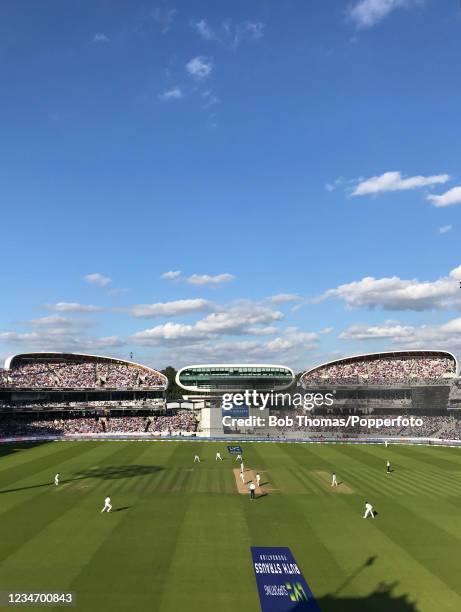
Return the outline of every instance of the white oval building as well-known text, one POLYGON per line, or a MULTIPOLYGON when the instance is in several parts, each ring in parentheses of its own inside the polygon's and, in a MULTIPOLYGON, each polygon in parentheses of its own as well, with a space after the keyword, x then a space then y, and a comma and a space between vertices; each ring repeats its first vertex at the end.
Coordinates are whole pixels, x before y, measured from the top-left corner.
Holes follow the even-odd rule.
POLYGON ((176 377, 176 383, 182 388, 190 392, 227 392, 248 390, 278 390, 285 389, 291 386, 296 378, 292 369, 285 366, 266 364, 204 364, 187 366, 178 371, 176 377))

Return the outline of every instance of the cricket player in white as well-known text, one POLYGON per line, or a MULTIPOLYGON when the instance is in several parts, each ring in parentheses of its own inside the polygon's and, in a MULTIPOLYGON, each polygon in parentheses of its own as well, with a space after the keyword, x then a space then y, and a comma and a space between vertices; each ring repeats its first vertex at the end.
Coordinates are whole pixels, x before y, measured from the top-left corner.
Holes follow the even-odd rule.
POLYGON ((218 452, 217 451, 216 456, 215 460, 217 461, 218 460, 222 461, 222 458, 220 452, 218 452))
POLYGON ((389 460, 387 460, 386 466, 387 474, 390 474, 391 472, 391 465, 389 460))
POLYGON ((338 486, 337 477, 336 479, 336 475, 334 472, 332 475, 332 479, 331 486, 338 486))
POLYGON ((389 447, 388 446, 388 442, 389 441, 385 440, 385 448, 389 447))
POLYGON ((106 512, 104 511, 110 512, 112 508, 110 496, 107 496, 104 501, 104 506, 102 510, 101 509, 101 513, 106 512))
POLYGON ((54 483, 57 487, 59 484, 59 479, 60 475, 61 474, 57 473, 54 478, 54 483))
POLYGON ((198 455, 196 454, 194 457, 194 463, 196 462, 200 462, 200 459, 198 455))
POLYGON ((260 486, 260 482, 261 478, 259 473, 256 474, 257 487, 259 488, 260 486))
POLYGON ((241 463, 243 459, 242 458, 241 454, 238 454, 236 457, 235 461, 240 461, 241 463))
POLYGON ((365 513, 363 517, 364 519, 371 515, 374 520, 373 506, 368 502, 365 502, 365 513))
POLYGON ((240 475, 240 477, 243 483, 245 484, 245 477, 243 472, 241 472, 240 475))
POLYGON ((240 470, 242 474, 244 471, 244 467, 243 460, 240 465, 240 470))

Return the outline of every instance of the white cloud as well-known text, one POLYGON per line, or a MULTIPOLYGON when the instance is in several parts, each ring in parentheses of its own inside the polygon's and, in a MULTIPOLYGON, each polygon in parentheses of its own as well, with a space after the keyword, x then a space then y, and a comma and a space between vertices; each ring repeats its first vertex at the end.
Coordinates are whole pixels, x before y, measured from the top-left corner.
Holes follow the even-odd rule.
POLYGON ((373 26, 385 18, 397 8, 409 7, 421 4, 421 0, 358 0, 346 10, 348 14, 358 28, 368 28, 373 26))
POLYGON ((457 317, 439 325, 405 325, 395 321, 387 321, 380 325, 374 325, 368 326, 363 324, 353 325, 341 333, 339 337, 344 340, 357 341, 390 340, 391 346, 400 350, 405 349, 433 349, 461 351, 461 317, 457 317))
POLYGON ((181 273, 181 271, 168 271, 164 273, 163 273, 160 278, 163 279, 170 280, 174 280, 180 277, 181 273))
POLYGON ((193 325, 189 325, 169 322, 135 333, 133 336, 133 340, 145 345, 158 344, 160 340, 166 341, 189 340, 202 338, 204 335, 196 330, 193 325))
POLYGON ((207 339, 216 337, 220 335, 270 335, 275 329, 278 333, 278 328, 271 327, 269 330, 267 325, 279 321, 284 317, 282 313, 267 307, 249 302, 240 302, 225 310, 218 312, 213 312, 193 324, 167 323, 134 334, 134 340, 140 340, 148 344, 156 344, 161 340, 177 340, 182 338, 195 339, 207 339))
POLYGON ((238 362, 245 363, 258 361, 263 362, 285 363, 298 364, 299 368, 305 369, 306 361, 306 353, 312 350, 316 347, 317 334, 304 332, 296 328, 289 328, 285 330, 279 330, 279 336, 263 342, 259 339, 226 339, 214 338, 210 343, 210 338, 197 335, 197 330, 187 326, 179 325, 170 327, 161 326, 141 332, 131 341, 141 345, 164 347, 162 359, 165 363, 175 363, 178 367, 193 362, 238 362))
POLYGON ((203 39, 207 40, 211 40, 215 38, 215 33, 209 25, 206 20, 202 19, 202 20, 196 22, 192 21, 191 25, 198 33, 203 39))
POLYGON ((260 40, 264 34, 264 23, 257 21, 246 21, 234 24, 230 19, 222 23, 223 41, 224 44, 230 44, 232 48, 236 48, 243 42, 254 42, 260 40))
POLYGON ((246 333, 249 335, 254 336, 267 336, 276 334, 280 332, 280 328, 273 326, 266 326, 264 327, 250 327, 246 329, 246 333))
POLYGON ((202 312, 216 307, 213 302, 203 299, 197 298, 195 299, 186 299, 167 302, 162 302, 150 304, 142 304, 131 307, 128 311, 131 315, 137 318, 149 318, 175 316, 183 314, 188 314, 196 312, 202 312))
POLYGON ((182 91, 179 87, 173 87, 159 94, 158 96, 162 101, 177 100, 181 99, 185 96, 184 95, 182 91))
POLYGON ((390 277, 377 279, 373 277, 366 277, 360 280, 341 285, 333 289, 328 290, 314 301, 318 302, 326 299, 335 298, 344 302, 348 308, 356 308, 365 307, 369 308, 380 307, 386 310, 410 310, 419 311, 433 309, 461 309, 461 291, 459 287, 459 281, 461 277, 461 265, 450 272, 447 277, 443 277, 434 281, 404 280, 397 277, 390 277))
POLYGON ((103 33, 96 33, 93 38, 93 42, 98 43, 106 43, 110 42, 110 39, 103 33))
POLYGON ((451 231, 453 228, 453 226, 451 225, 444 225, 439 228, 439 232, 440 234, 444 234, 451 231))
POLYGON ((285 293, 280 293, 282 294, 278 294, 268 297, 267 300, 268 301, 272 303, 278 304, 290 302, 297 301, 301 299, 299 295, 295 294, 285 293))
POLYGON ((428 176, 415 176, 403 178, 400 172, 396 171, 386 172, 379 176, 375 176, 359 181, 351 195, 354 196, 359 196, 382 193, 384 192, 414 189, 446 183, 450 178, 449 174, 444 174, 428 176))
POLYGON ((235 23, 229 19, 224 21, 214 29, 204 18, 199 21, 191 21, 191 25, 196 31, 202 39, 209 41, 215 41, 225 46, 236 48, 241 42, 252 42, 260 40, 264 34, 264 23, 257 21, 251 21, 247 20, 239 23, 235 23))
POLYGON ((461 186, 458 186, 451 189, 440 195, 434 195, 430 194, 425 198, 428 200, 436 207, 444 207, 461 203, 461 186))
POLYGON ((241 37, 250 39, 251 40, 260 40, 263 36, 264 24, 261 22, 257 22, 245 21, 240 28, 241 32, 241 37))
POLYGON ((398 322, 392 321, 387 321, 380 325, 372 325, 358 324, 350 326, 339 335, 339 338, 344 340, 357 341, 387 339, 409 337, 412 333, 414 329, 413 326, 406 326, 402 325, 398 322))
POLYGON ((86 305, 74 302, 59 302, 54 304, 47 304, 45 307, 49 310, 60 312, 73 312, 78 313, 99 312, 105 309, 100 307, 92 305, 86 305))
POLYGON ((112 279, 100 273, 92 273, 84 276, 85 280, 90 283, 95 284, 103 288, 107 287, 112 281, 112 279))
POLYGON ((189 75, 199 80, 204 80, 210 75, 213 70, 214 66, 213 59, 202 56, 197 56, 189 61, 185 66, 185 68, 189 75))
POLYGON ((203 275, 194 274, 186 278, 186 282, 190 284, 199 286, 208 285, 216 285, 234 280, 235 276, 231 274, 227 273, 222 273, 214 276, 205 274, 203 275))
POLYGON ((247 302, 242 302, 232 307, 226 311, 212 313, 195 324, 196 329, 205 334, 213 334, 217 333, 224 334, 242 334, 247 333, 248 326, 263 325, 279 321, 283 318, 283 313, 264 306, 257 305, 247 302))
POLYGON ((80 319, 71 319, 67 317, 60 315, 51 315, 42 317, 32 319, 29 323, 34 327, 44 328, 48 327, 52 327, 56 329, 76 329, 88 327, 92 325, 91 321, 80 319))
POLYGON ((111 336, 96 338, 90 338, 83 336, 76 336, 74 331, 67 328, 58 327, 60 328, 47 328, 39 331, 25 332, 18 332, 14 331, 0 332, 0 340, 8 344, 25 346, 27 350, 46 351, 67 351, 72 352, 87 351, 89 352, 112 347, 120 347, 126 344, 124 340, 117 336, 111 336))

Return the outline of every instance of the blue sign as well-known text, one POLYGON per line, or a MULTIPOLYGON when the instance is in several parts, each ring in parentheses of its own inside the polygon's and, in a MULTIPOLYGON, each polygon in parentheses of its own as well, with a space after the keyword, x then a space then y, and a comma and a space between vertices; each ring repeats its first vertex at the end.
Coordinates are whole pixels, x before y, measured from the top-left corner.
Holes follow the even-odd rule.
POLYGON ((230 444, 227 448, 229 453, 232 454, 238 454, 242 455, 243 451, 242 452, 242 447, 237 445, 235 446, 230 446, 230 444))
POLYGON ((229 416, 233 418, 249 418, 249 407, 246 405, 242 405, 240 406, 232 406, 232 408, 222 408, 222 416, 229 416))
POLYGON ((320 609, 289 548, 285 547, 251 547, 255 575, 258 588, 262 612, 299 612, 303 611, 320 612, 320 609))

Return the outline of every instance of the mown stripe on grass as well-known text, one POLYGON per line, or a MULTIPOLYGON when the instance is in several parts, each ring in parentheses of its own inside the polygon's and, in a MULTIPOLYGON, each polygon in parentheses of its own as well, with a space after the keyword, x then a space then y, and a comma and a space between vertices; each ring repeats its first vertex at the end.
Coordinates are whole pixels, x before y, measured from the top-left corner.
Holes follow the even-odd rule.
MULTIPOLYGON (((67 492, 61 495, 54 495, 59 492, 54 489, 54 484, 45 490, 39 489, 41 493, 34 492, 33 496, 15 505, 8 510, 0 513, 0 562, 20 548, 29 540, 33 538, 64 513, 71 509, 76 502, 81 504, 81 499, 92 491, 91 487, 80 491, 77 500, 75 496, 67 492)), ((126 447, 112 447, 114 452, 100 460, 101 469, 104 470, 104 465, 109 466, 123 457, 122 465, 126 465, 133 461, 143 451, 137 444, 126 447)), ((110 485, 105 478, 100 477, 101 489, 99 505, 107 494, 111 494, 110 485)), ((107 447, 101 447, 102 452, 107 452, 107 447)), ((79 461, 85 456, 79 455, 79 461)), ((118 502, 113 498, 113 504, 118 502)), ((88 448, 88 452, 95 449, 88 448)))
MULTIPOLYGON (((0 474, 0 491, 9 488, 16 486, 22 481, 35 476, 43 472, 49 473, 49 481, 52 482, 54 475, 60 466, 69 460, 73 459, 77 456, 91 451, 96 447, 96 443, 64 443, 50 443, 47 447, 47 453, 37 458, 32 457, 31 460, 16 466, 12 465, 5 471, 0 474)), ((34 455, 34 447, 29 451, 23 452, 30 452, 34 455)))
POLYGON ((164 612, 176 612, 185 608, 190 612, 202 612, 206 610, 218 610, 222 612, 257 610, 259 606, 257 592, 250 560, 251 535, 248 530, 243 507, 250 503, 247 497, 222 495, 199 495, 191 498, 185 515, 179 527, 174 556, 171 560, 162 588, 159 592, 160 600, 154 609, 164 612))
MULTIPOLYGON (((389 531, 397 524, 404 526, 398 511, 391 516, 387 514, 387 506, 380 502, 377 506, 379 513, 375 520, 362 518, 363 506, 352 496, 334 496, 335 503, 331 503, 321 508, 317 505, 306 504, 305 511, 312 519, 312 528, 341 568, 342 574, 330 574, 326 591, 319 591, 319 595, 326 595, 339 590, 338 596, 364 597, 364 606, 356 609, 366 609, 366 597, 371 592, 378 592, 385 584, 394 586, 397 595, 410 594, 410 598, 414 598, 416 593, 420 603, 424 601, 424 605, 418 605, 418 611, 440 610, 455 611, 460 602, 459 597, 448 584, 412 554, 412 550, 397 538, 392 537, 389 531)), ((303 556, 309 561, 309 546, 296 557, 300 563, 304 563, 303 556)), ((322 558, 314 554, 316 562, 322 563, 322 558)), ((325 566, 321 565, 320 571, 326 572, 325 566)), ((388 500, 391 508, 396 504, 388 500)), ((315 586, 314 578, 311 586, 315 586)))
POLYGON ((461 469, 461 456, 458 448, 450 449, 452 452, 449 457, 443 452, 439 452, 449 450, 438 447, 424 446, 408 446, 396 445, 392 447, 392 452, 403 462, 407 461, 411 463, 418 462, 436 467, 448 472, 461 469))
MULTIPOLYGON (((166 587, 165 578, 170 564, 174 556, 180 528, 187 507, 190 502, 191 496, 156 491, 153 495, 140 496, 134 499, 130 508, 126 511, 110 538, 104 540, 76 579, 71 583, 71 588, 79 593, 82 608, 91 612, 98 610, 157 610, 162 591, 166 587), (120 576, 120 580, 113 579, 120 576)), ((182 445, 170 444, 171 454, 169 461, 165 465, 168 476, 177 472, 176 466, 181 465, 182 445)), ((161 481, 167 483, 168 479, 161 481)))
POLYGON ((399 547, 406 550, 414 559, 431 573, 439 578, 449 588, 461 596, 461 582, 459 578, 459 567, 456 560, 447 551, 457 549, 461 546, 461 540, 459 536, 459 523, 458 532, 454 531, 450 533, 438 524, 444 518, 439 514, 435 515, 428 521, 423 515, 423 505, 414 504, 411 509, 404 503, 400 501, 386 499, 382 499, 377 507, 379 514, 377 518, 373 523, 373 527, 381 531, 399 547))

